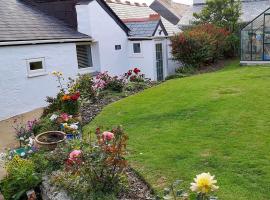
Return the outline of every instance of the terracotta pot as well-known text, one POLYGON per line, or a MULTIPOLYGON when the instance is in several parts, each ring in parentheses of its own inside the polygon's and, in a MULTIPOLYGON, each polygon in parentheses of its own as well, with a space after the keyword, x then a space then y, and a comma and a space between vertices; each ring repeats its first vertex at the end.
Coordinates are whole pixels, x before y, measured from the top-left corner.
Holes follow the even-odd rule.
POLYGON ((54 150, 57 146, 59 144, 63 143, 66 139, 66 134, 64 132, 60 131, 50 131, 39 134, 35 137, 35 141, 39 148, 44 148, 50 150, 54 150), (44 139, 47 139, 47 141, 44 141, 44 139))

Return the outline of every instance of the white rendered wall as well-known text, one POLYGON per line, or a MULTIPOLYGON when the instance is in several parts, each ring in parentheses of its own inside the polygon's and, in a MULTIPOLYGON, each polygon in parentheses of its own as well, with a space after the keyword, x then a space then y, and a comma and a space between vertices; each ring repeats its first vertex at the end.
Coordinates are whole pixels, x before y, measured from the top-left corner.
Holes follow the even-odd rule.
POLYGON ((129 41, 128 44, 128 51, 129 65, 128 63, 129 69, 132 69, 136 67, 140 69, 143 74, 145 74, 145 77, 154 80, 156 80, 155 67, 155 56, 154 41, 152 40, 144 40, 140 41, 129 41), (140 43, 141 45, 141 53, 140 55, 136 55, 132 53, 133 43, 140 43))
POLYGON ((167 39, 166 44, 167 42, 167 56, 168 62, 167 66, 168 64, 167 76, 170 75, 175 74, 175 70, 181 66, 183 65, 177 61, 173 60, 173 57, 171 53, 172 50, 171 43, 170 39, 167 39))
POLYGON ((1 93, 0 98, 0 120, 4 119, 36 109, 47 105, 45 101, 46 96, 55 96, 58 90, 56 80, 50 73, 53 71, 62 71, 65 77, 75 77, 80 72, 78 68, 75 44, 69 43, 71 44, 55 44, 33 45, 24 46, 4 47, 0 47, 0 89, 1 93), (45 58, 45 65, 47 74, 40 76, 28 78, 26 59, 32 59, 34 58, 45 58))
POLYGON ((76 5, 78 25, 78 31, 91 36, 93 40, 97 42, 96 48, 92 48, 93 54, 99 55, 100 72, 108 71, 111 75, 121 75, 125 73, 129 68, 128 64, 127 49, 127 37, 126 33, 122 29, 96 1, 92 1, 87 5, 76 5), (121 45, 121 50, 115 50, 115 45, 121 45))

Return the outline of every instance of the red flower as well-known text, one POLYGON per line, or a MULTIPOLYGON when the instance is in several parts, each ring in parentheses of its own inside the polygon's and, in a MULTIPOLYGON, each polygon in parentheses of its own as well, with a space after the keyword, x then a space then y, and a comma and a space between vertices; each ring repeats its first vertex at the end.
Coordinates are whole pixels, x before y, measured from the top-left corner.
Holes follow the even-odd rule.
POLYGON ((76 92, 75 95, 79 97, 78 98, 80 97, 80 92, 76 92))
POLYGON ((80 96, 78 96, 75 94, 70 97, 72 101, 77 101, 79 97, 80 96))
POLYGON ((137 68, 133 68, 135 69, 133 70, 135 74, 137 74, 141 71, 137 68))
POLYGON ((129 76, 133 75, 132 74, 132 70, 129 70, 127 74, 129 76))

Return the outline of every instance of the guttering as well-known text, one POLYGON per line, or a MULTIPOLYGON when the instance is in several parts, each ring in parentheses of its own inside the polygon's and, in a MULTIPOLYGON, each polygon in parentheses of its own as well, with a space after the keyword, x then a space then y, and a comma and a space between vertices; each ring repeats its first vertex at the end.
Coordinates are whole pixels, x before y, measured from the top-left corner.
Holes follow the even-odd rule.
POLYGON ((161 39, 165 39, 169 37, 170 36, 161 36, 157 37, 157 36, 143 37, 132 36, 128 37, 128 40, 146 40, 161 39))
POLYGON ((0 47, 3 46, 11 46, 28 45, 45 44, 62 43, 68 43, 85 42, 92 42, 92 39, 90 38, 80 38, 78 39, 60 39, 44 40, 37 40, 21 41, 12 41, 4 42, 0 42, 0 47))

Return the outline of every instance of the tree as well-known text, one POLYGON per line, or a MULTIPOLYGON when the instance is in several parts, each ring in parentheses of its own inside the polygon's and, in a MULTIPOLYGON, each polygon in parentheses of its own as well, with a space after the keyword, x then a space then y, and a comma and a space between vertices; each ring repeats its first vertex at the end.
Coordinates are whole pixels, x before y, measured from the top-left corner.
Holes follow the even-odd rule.
POLYGON ((241 15, 241 1, 239 0, 207 0, 206 5, 202 10, 201 13, 194 13, 194 16, 196 20, 193 22, 196 24, 201 24, 210 23, 220 27, 226 28, 228 30, 232 33, 236 33, 238 30, 238 22, 241 15))

